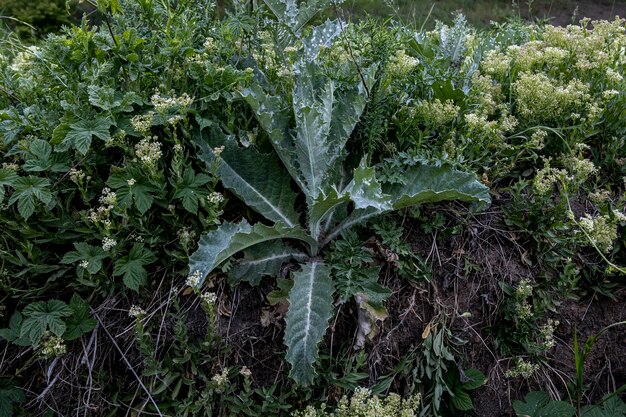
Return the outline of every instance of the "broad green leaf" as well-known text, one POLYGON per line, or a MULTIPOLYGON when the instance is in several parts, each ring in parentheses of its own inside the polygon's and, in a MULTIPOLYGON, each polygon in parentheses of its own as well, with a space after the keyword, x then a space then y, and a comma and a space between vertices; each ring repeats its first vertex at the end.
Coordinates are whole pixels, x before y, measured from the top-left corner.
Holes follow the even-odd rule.
POLYGON ((539 391, 528 392, 525 397, 523 402, 518 400, 513 402, 513 407, 516 413, 519 417, 526 416, 534 417, 538 417, 540 411, 545 405, 549 403, 550 399, 547 393, 539 391))
MULTIPOLYGON (((66 253, 60 263, 66 264, 83 261, 87 261, 88 263, 87 267, 77 266, 77 271, 87 270, 91 274, 96 274, 102 269, 102 261, 109 255, 99 246, 93 246, 83 242, 74 243, 74 248, 77 250, 66 253)), ((82 277, 82 273, 79 271, 79 277, 82 277)))
POLYGON ((111 175, 107 181, 107 185, 116 190, 117 198, 117 202, 123 207, 129 207, 134 204, 141 214, 145 214, 151 207, 154 201, 155 195, 159 190, 156 186, 152 184, 146 176, 136 169, 129 168, 121 172, 117 172, 111 175))
POLYGON ((146 249, 142 243, 135 243, 131 249, 128 255, 116 261, 113 272, 113 276, 123 276, 124 284, 129 288, 137 292, 138 292, 140 287, 146 284, 147 280, 147 270, 143 267, 156 261, 156 258, 152 251, 146 249))
POLYGON ((67 327, 62 339, 69 341, 77 339, 84 334, 89 332, 96 326, 97 322, 95 319, 89 317, 89 305, 76 294, 75 293, 70 301, 69 306, 72 311, 72 314, 69 318, 65 320, 67 327))
POLYGON ((189 213, 197 213, 199 201, 200 198, 206 198, 209 194, 209 192, 205 185, 210 182, 209 176, 201 173, 196 175, 191 167, 187 167, 183 173, 182 177, 175 185, 175 192, 172 199, 181 199, 183 206, 189 213))
POLYGON ((236 262, 228 272, 229 283, 232 284, 243 281, 247 281, 252 285, 258 285, 261 279, 264 275, 275 276, 279 273, 281 266, 292 259, 296 259, 301 261, 305 259, 306 255, 299 250, 290 247, 279 241, 274 241, 253 246, 244 251, 244 257, 236 262))
POLYGON ((133 104, 142 104, 142 100, 140 96, 134 92, 127 92, 123 94, 109 87, 105 87, 94 85, 88 86, 89 102, 94 106, 106 111, 115 110, 113 109, 123 112, 129 112, 133 110, 133 104))
POLYGON ((415 205, 450 200, 473 201, 485 203, 490 203, 489 188, 476 180, 475 175, 456 170, 449 165, 436 166, 432 165, 420 164, 408 168, 404 175, 405 184, 396 184, 383 187, 384 192, 392 196, 394 209, 399 209, 415 205))
POLYGON ((462 384, 464 390, 472 390, 476 389, 480 387, 484 384, 486 380, 486 376, 480 371, 472 368, 465 371, 465 376, 468 380, 462 384))
POLYGON ((13 187, 14 182, 19 178, 17 174, 12 170, 3 168, 0 168, 0 203, 3 202, 6 192, 4 187, 7 186, 13 187))
MULTIPOLYGON (((297 195, 290 189, 290 177, 274 154, 261 154, 253 148, 241 148, 228 139, 220 142, 224 148, 220 155, 220 178, 224 187, 230 190, 250 207, 268 219, 277 222, 281 222, 290 227, 298 226, 298 215, 294 208, 297 195)), ((206 134, 213 134, 206 128, 204 140, 198 141, 202 152, 201 157, 210 166, 216 159, 213 150, 213 146, 218 143, 207 138, 206 134)))
POLYGON ((567 402, 563 401, 551 401, 543 407, 537 417, 574 417, 576 414, 576 410, 572 405, 567 402))
POLYGON ((219 265, 233 255, 240 251, 261 243, 277 239, 296 239, 305 242, 312 248, 316 248, 316 242, 299 227, 290 228, 281 223, 277 223, 273 226, 268 226, 259 223, 252 226, 244 220, 237 224, 231 223, 224 223, 215 230, 206 234, 200 239, 198 248, 189 258, 190 273, 201 273, 202 280, 219 265))
POLYGON ((13 181, 13 185, 14 191, 9 200, 9 206, 17 202, 18 211, 23 218, 27 219, 33 214, 37 200, 46 205, 51 203, 53 197, 50 189, 50 184, 49 179, 29 176, 30 177, 20 177, 13 181))
POLYGON ((0 381, 0 417, 13 417, 14 404, 22 404, 25 400, 25 396, 23 390, 17 386, 13 380, 9 378, 9 379, 2 378, 0 381))
POLYGON ((329 267, 318 260, 304 265, 301 271, 293 273, 294 283, 289 295, 290 307, 285 317, 286 327, 284 340, 287 347, 286 359, 292 366, 290 375, 298 384, 305 385, 312 383, 315 372, 313 367, 318 357, 318 345, 326 332, 329 321, 333 313, 332 303, 334 290, 329 267))
POLYGON ((462 390, 456 390, 451 396, 451 400, 452 404, 457 410, 464 411, 471 411, 474 407, 473 403, 468 393, 462 390))
POLYGON ((83 155, 85 155, 91 146, 92 139, 94 136, 104 141, 108 141, 110 138, 110 128, 114 123, 108 118, 103 118, 102 117, 81 121, 70 125, 69 130, 64 139, 60 145, 61 149, 66 149, 71 146, 83 155))
POLYGON ((20 332, 20 337, 27 336, 32 345, 38 345, 45 331, 48 330, 57 336, 62 336, 66 329, 66 326, 63 318, 71 315, 72 311, 64 302, 57 300, 51 300, 46 303, 42 301, 32 303, 25 307, 23 311, 24 320, 20 332))
POLYGON ((23 319, 22 314, 17 310, 11 317, 8 328, 0 329, 0 338, 1 338, 18 346, 30 346, 31 343, 27 336, 20 336, 23 319))

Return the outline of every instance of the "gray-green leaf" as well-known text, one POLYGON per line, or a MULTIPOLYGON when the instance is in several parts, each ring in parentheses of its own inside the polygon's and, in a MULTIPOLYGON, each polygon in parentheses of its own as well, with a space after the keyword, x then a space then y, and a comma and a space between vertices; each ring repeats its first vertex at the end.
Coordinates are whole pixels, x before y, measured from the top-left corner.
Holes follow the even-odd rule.
MULTIPOLYGON (((290 177, 274 154, 267 155, 261 154, 253 148, 242 148, 227 139, 222 142, 224 148, 220 155, 220 178, 224 186, 230 190, 250 207, 268 219, 277 222, 281 222, 290 227, 298 226, 298 216, 294 208, 297 195, 290 189, 290 177)), ((209 145, 208 138, 199 142, 202 153, 201 158, 205 160, 209 166, 214 162, 216 157, 212 147, 215 142, 209 145)), ((211 134, 208 129, 203 132, 211 134)))
POLYGON ((252 285, 258 285, 261 279, 264 275, 275 276, 279 273, 282 265, 291 259, 304 260, 306 255, 300 251, 286 245, 279 241, 273 241, 265 244, 255 245, 244 251, 244 257, 236 262, 233 267, 229 270, 228 275, 229 283, 232 284, 243 281, 247 281, 252 285))
POLYGON ((312 382, 315 372, 313 366, 318 357, 318 345, 326 332, 329 320, 332 316, 333 310, 332 306, 334 290, 329 267, 318 260, 304 265, 301 271, 293 273, 294 285, 289 294, 289 310, 285 317, 286 324, 285 341, 287 348, 286 358, 292 366, 290 375, 298 383, 302 385, 308 385, 312 382))
POLYGON ((383 187, 384 192, 392 196, 394 209, 399 209, 419 204, 450 200, 472 201, 490 203, 489 188, 477 180, 474 174, 459 171, 447 164, 440 166, 420 164, 408 168, 404 175, 405 183, 383 187))
POLYGON ((189 258, 190 273, 200 273, 202 279, 198 285, 202 285, 203 279, 219 265, 233 255, 240 251, 260 243, 278 239, 296 239, 307 243, 311 248, 315 248, 317 243, 305 231, 298 227, 290 228, 279 222, 272 226, 268 226, 259 223, 252 226, 244 220, 237 224, 231 223, 224 223, 215 230, 206 234, 200 239, 198 248, 189 258))

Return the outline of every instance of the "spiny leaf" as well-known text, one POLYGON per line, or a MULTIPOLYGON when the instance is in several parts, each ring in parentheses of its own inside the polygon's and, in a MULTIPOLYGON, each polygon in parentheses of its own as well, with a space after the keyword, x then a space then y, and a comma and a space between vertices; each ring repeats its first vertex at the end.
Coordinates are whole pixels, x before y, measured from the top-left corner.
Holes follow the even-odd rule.
POLYGON ((246 281, 253 285, 258 285, 263 275, 275 276, 279 273, 281 266, 286 262, 292 259, 304 260, 306 255, 300 251, 285 245, 279 241, 273 241, 266 244, 255 245, 244 251, 244 257, 236 262, 228 273, 229 283, 234 284, 242 281, 246 281))
POLYGON ((382 187, 384 192, 392 196, 394 209, 399 209, 419 204, 450 200, 473 201, 490 203, 489 188, 478 181, 474 174, 459 171, 447 164, 439 166, 423 164, 419 164, 408 168, 404 175, 405 183, 382 187))
POLYGON ((290 108, 280 97, 270 95, 264 91, 259 84, 243 90, 241 95, 254 111, 260 124, 269 136, 271 144, 285 167, 289 172, 291 176, 298 184, 301 189, 305 189, 305 184, 301 179, 297 167, 297 163, 295 159, 295 151, 292 138, 293 134, 290 124, 292 115, 290 108))
POLYGON ((260 243, 278 239, 298 239, 308 244, 311 248, 315 248, 317 243, 299 227, 290 228, 279 222, 272 226, 267 226, 259 223, 252 226, 244 220, 237 224, 231 223, 224 223, 215 230, 206 234, 200 239, 198 248, 189 258, 190 273, 200 273, 202 280, 220 264, 233 255, 240 251, 260 243))
POLYGON ((292 366, 290 374, 295 381, 303 386, 312 383, 315 372, 313 366, 318 357, 318 345, 326 332, 328 322, 332 315, 333 310, 332 306, 334 290, 329 267, 317 260, 304 265, 301 271, 293 273, 294 285, 289 294, 289 310, 285 317, 286 324, 285 341, 287 348, 286 358, 292 366))
MULTIPOLYGON (((216 159, 212 148, 218 144, 225 146, 220 155, 220 178, 224 186, 233 192, 250 207, 268 219, 277 222, 281 222, 290 227, 298 226, 298 216, 294 208, 297 195, 290 189, 290 177, 274 154, 265 155, 261 154, 253 148, 242 148, 238 146, 231 140, 224 138, 220 141, 211 140, 207 135, 212 135, 207 128, 205 130, 204 140, 198 141, 202 152, 201 158, 210 166, 216 159)), ((219 133, 211 133, 215 136, 219 133)))

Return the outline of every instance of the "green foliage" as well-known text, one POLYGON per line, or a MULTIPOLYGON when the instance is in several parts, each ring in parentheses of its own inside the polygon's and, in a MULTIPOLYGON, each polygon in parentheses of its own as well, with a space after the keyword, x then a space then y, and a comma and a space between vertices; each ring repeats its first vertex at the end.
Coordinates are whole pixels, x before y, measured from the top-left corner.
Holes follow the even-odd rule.
POLYGON ((514 409, 518 416, 543 417, 571 417, 575 415, 575 409, 568 403, 564 401, 551 401, 548 395, 543 392, 530 392, 525 397, 525 401, 515 401, 513 405, 514 409))
POLYGON ((0 381, 0 417, 12 417, 14 414, 14 406, 17 404, 22 404, 25 400, 24 392, 20 388, 16 386, 14 380, 7 378, 2 378, 0 381))
MULTIPOLYGON (((375 325, 389 314, 384 305, 391 292, 379 282, 381 270, 412 280, 440 279, 407 241, 401 218, 419 223, 418 230, 437 234, 437 245, 465 228, 464 223, 450 229, 448 207, 434 213, 426 203, 461 199, 478 209, 497 194, 496 218, 504 204, 502 235, 509 233, 524 252, 522 262, 532 271, 531 294, 518 291, 522 283, 503 283, 494 318, 497 352, 541 362, 547 350, 542 344, 542 315, 565 297, 612 294, 626 244, 623 213, 624 141, 623 20, 562 28, 523 25, 517 20, 477 32, 459 15, 450 26, 438 23, 431 33, 400 26, 386 27, 372 20, 349 23, 316 19, 315 14, 333 1, 290 1, 238 2, 220 22, 210 0, 92 1, 104 20, 69 27, 30 48, 5 33, 0 48, 0 227, 0 311, 7 311, 0 337, 8 343, 2 373, 39 378, 41 369, 57 369, 53 357, 85 351, 105 334, 90 334, 96 324, 95 310, 103 326, 128 325, 115 315, 133 303, 151 309, 148 315, 135 306, 136 347, 144 359, 139 367, 133 348, 116 336, 119 350, 98 349, 108 357, 89 358, 89 380, 108 388, 97 391, 102 414, 118 412, 120 403, 144 412, 167 415, 276 415, 335 398, 368 382, 377 395, 399 387, 396 378, 407 375, 408 392, 422 392, 421 415, 455 415, 474 406, 469 394, 482 380, 480 373, 460 369, 452 332, 436 319, 427 329, 418 355, 402 361, 380 380, 349 351, 375 335, 375 325), (259 287, 286 322, 285 344, 293 378, 307 388, 249 375, 214 327, 219 315, 229 315, 218 268, 235 284, 244 281, 259 287), (337 306, 344 303, 333 338, 344 333, 346 310, 356 314, 357 340, 338 355, 317 351, 337 306), (205 335, 196 313, 188 291, 175 292, 186 274, 209 322, 205 335), (139 377, 97 365, 119 360, 128 357, 139 377), (271 293, 265 276, 280 277, 271 293)), ((34 397, 42 384, 15 378, 0 390, 0 411, 36 414, 34 397)), ((580 406, 589 416, 621 409, 613 396, 594 408, 580 406)), ((75 414, 87 399, 59 402, 59 414, 75 414)), ((57 383, 42 393, 52 395, 66 380, 62 370, 57 383)), ((52 10, 56 2, 41 2, 38 8, 52 10)))

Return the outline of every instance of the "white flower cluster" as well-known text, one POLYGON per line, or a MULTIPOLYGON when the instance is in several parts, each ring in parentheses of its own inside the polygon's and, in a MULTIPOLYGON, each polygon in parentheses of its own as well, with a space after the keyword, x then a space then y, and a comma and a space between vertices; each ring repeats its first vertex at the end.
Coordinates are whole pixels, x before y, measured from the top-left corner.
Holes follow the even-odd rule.
POLYGON ((196 233, 188 228, 184 228, 177 231, 177 234, 180 245, 187 250, 193 242, 196 236, 196 233))
POLYGON ((202 278, 202 273, 198 270, 188 276, 186 280, 186 285, 193 288, 197 288, 200 284, 200 282, 202 278))
POLYGON ((154 113, 149 111, 147 114, 134 116, 131 120, 131 124, 135 130, 141 133, 145 134, 149 133, 152 126, 153 119, 154 113))
POLYGON ((515 365, 515 367, 506 371, 505 376, 510 378, 514 378, 521 377, 527 379, 531 377, 539 368, 539 365, 528 362, 522 358, 517 358, 515 365))
POLYGON ((117 245, 117 241, 114 239, 108 237, 104 237, 102 241, 102 249, 106 252, 110 251, 112 249, 117 245))
POLYGON ((222 389, 226 387, 228 385, 229 379, 228 373, 228 369, 223 369, 221 373, 219 374, 215 374, 211 379, 211 381, 215 383, 218 389, 222 389))
POLYGON ((67 349, 66 345, 61 337, 54 335, 48 335, 44 335, 41 346, 40 355, 44 358, 48 359, 60 356, 66 353, 67 349))
POLYGON ((16 55, 11 64, 10 69, 17 74, 21 76, 25 76, 32 70, 36 55, 40 49, 36 46, 29 46, 26 50, 21 52, 16 55))
POLYGON ((200 295, 200 297, 205 304, 210 305, 214 305, 217 303, 218 297, 217 299, 217 294, 213 292, 206 292, 200 295))
POLYGON ((554 321, 556 320, 549 319, 547 323, 540 328, 540 334, 539 334, 541 342, 540 343, 541 348, 546 351, 551 349, 556 346, 556 342, 554 338, 554 332, 559 324, 559 321, 554 321))
POLYGON ((101 222, 103 223, 106 229, 109 229, 111 225, 111 221, 109 219, 110 213, 114 208, 117 201, 117 197, 116 193, 112 191, 106 186, 102 191, 101 195, 99 199, 100 206, 95 210, 90 208, 89 215, 89 219, 95 224, 101 222))
POLYGON ((327 405, 323 403, 318 410, 311 406, 307 407, 304 411, 295 413, 293 417, 414 417, 419 415, 419 409, 422 397, 418 394, 402 399, 398 394, 392 393, 385 398, 381 398, 372 394, 369 389, 358 387, 350 399, 344 395, 339 402, 335 411, 331 412, 326 411, 327 405))
POLYGON ((148 136, 135 145, 135 154, 139 161, 148 166, 155 166, 161 157, 162 155, 161 144, 158 140, 157 135, 152 137, 148 136))
POLYGON ((419 60, 416 58, 406 54, 406 51, 400 48, 390 62, 388 70, 391 77, 396 78, 401 78, 407 75, 419 64, 419 60))
POLYGON ((443 102, 436 98, 431 101, 421 100, 416 106, 411 108, 410 112, 421 119, 429 126, 434 129, 438 129, 447 125, 454 121, 458 116, 461 107, 456 106, 452 100, 447 100, 443 102))
POLYGON ((132 305, 128 313, 130 317, 139 318, 143 317, 146 315, 146 311, 142 308, 138 306, 134 305, 132 305))
POLYGON ((616 210, 613 210, 613 216, 607 215, 602 215, 594 217, 588 214, 586 214, 577 221, 581 229, 585 232, 586 236, 595 247, 603 253, 607 253, 611 251, 613 247, 613 243, 618 237, 617 229, 619 224, 626 222, 626 216, 622 213, 616 210))
POLYGON ((80 267, 84 269, 87 269, 89 266, 89 261, 87 260, 82 260, 81 262, 80 260, 79 267, 80 267))
POLYGON ((224 201, 224 197, 221 193, 217 192, 212 192, 207 198, 209 203, 216 206, 220 204, 224 201))
POLYGON ((518 284, 515 290, 514 299, 515 297, 515 310, 517 315, 520 320, 525 320, 531 318, 533 315, 532 307, 527 299, 531 296, 533 292, 533 288, 529 280, 523 278, 518 284))
POLYGON ((572 114, 579 114, 592 111, 592 102, 588 85, 575 79, 563 84, 543 74, 522 73, 512 86, 513 91, 515 95, 518 112, 524 117, 535 120, 551 120, 568 117, 572 114))
POLYGON ((17 172, 20 168, 20 166, 16 163, 3 162, 2 164, 2 168, 5 169, 17 172))
POLYGON ((69 172, 69 176, 70 180, 76 184, 81 184, 87 177, 84 171, 73 168, 71 168, 69 172))
POLYGON ((187 108, 193 104, 193 98, 186 93, 184 93, 180 96, 176 96, 173 92, 170 92, 170 97, 165 97, 161 96, 161 93, 157 91, 151 98, 151 103, 154 107, 156 111, 160 113, 164 113, 168 111, 183 108, 187 108))

